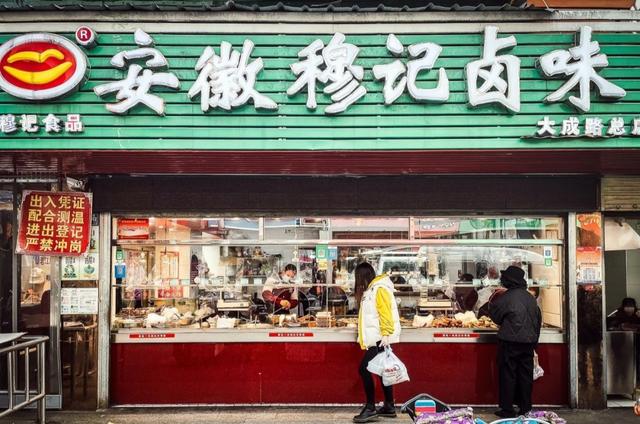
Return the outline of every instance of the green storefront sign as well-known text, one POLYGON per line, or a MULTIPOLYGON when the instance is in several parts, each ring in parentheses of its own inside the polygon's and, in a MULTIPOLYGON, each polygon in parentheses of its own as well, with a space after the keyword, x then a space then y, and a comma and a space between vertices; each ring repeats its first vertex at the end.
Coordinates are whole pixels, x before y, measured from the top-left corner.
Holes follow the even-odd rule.
MULTIPOLYGON (((0 71, 4 92, 0 93, 0 149, 145 149, 264 150, 499 149, 633 148, 640 146, 640 34, 593 32, 585 26, 577 38, 573 33, 525 33, 505 34, 488 26, 483 33, 464 34, 358 35, 262 35, 130 33, 100 33, 95 47, 83 50, 88 62, 84 81, 53 97, 28 100, 6 88, 12 85, 37 91, 79 72, 82 59, 72 47, 59 46, 53 38, 48 54, 26 34, 21 48, 14 41, 25 34, 1 34, 0 71)), ((74 34, 64 33, 59 36, 75 43, 74 34)))

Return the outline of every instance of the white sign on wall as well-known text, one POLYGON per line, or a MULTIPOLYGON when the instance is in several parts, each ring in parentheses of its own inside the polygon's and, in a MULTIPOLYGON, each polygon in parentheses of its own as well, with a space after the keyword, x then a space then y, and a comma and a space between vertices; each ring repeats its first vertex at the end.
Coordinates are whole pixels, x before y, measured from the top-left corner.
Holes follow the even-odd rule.
POLYGON ((61 314, 65 315, 98 314, 98 288, 62 288, 61 293, 61 314))

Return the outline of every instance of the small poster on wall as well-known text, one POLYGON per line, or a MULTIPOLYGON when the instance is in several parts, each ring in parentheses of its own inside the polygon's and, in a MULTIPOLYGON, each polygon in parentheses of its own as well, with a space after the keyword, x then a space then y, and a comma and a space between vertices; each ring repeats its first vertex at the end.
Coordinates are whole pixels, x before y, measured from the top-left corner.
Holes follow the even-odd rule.
POLYGON ((117 235, 119 240, 145 240, 149 239, 149 218, 119 218, 117 222, 118 226, 117 235))
POLYGON ((601 248, 578 248, 577 255, 577 284, 602 284, 602 252, 601 248))
POLYGON ((61 314, 65 315, 94 314, 98 314, 98 288, 61 288, 61 314))
POLYGON ((61 281, 97 281, 99 278, 98 274, 99 264, 98 242, 99 230, 99 226, 92 226, 90 243, 88 253, 79 257, 66 257, 61 260, 61 281))
POLYGON ((586 285, 593 284, 602 284, 602 278, 603 257, 602 244, 602 215, 598 213, 590 214, 577 214, 577 250, 576 254, 577 276, 576 280, 578 284, 582 284, 586 285))
POLYGON ((90 253, 82 257, 68 257, 63 259, 61 270, 61 280, 66 281, 91 280, 98 280, 98 265, 99 257, 97 253, 90 253))

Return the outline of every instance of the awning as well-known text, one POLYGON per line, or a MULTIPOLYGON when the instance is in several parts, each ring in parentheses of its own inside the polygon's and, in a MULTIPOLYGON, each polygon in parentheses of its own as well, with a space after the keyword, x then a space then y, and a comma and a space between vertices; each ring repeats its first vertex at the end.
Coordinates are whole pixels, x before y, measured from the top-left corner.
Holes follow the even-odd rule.
POLYGON ((0 6, 0 10, 13 11, 45 10, 54 11, 128 11, 132 10, 145 11, 238 11, 261 12, 409 12, 432 11, 492 11, 519 10, 527 8, 527 0, 487 0, 480 2, 469 0, 434 0, 430 1, 412 0, 395 1, 389 0, 344 0, 322 1, 282 0, 268 0, 264 1, 248 0, 211 0, 207 1, 189 0, 184 1, 168 0, 144 1, 98 1, 94 0, 70 1, 15 0, 3 2, 0 6))
POLYGON ((640 175, 640 149, 586 150, 443 150, 333 151, 244 151, 164 150, 156 151, 98 150, 90 151, 68 150, 43 150, 3 151, 0 155, 0 177, 62 175, 138 174, 245 175, 407 175, 444 174, 571 174, 640 175))

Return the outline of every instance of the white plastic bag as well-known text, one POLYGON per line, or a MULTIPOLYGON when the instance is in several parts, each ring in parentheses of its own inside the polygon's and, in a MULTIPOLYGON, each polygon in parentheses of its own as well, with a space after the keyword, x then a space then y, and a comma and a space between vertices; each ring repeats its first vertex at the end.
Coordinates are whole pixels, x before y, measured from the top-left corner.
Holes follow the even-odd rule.
POLYGON ((534 381, 540 378, 544 375, 544 371, 542 367, 540 366, 539 362, 539 358, 537 352, 534 351, 534 362, 533 379, 534 381))
POLYGON ((367 365, 367 370, 373 374, 381 376, 384 370, 384 363, 386 356, 386 352, 382 351, 375 356, 367 365))
POLYGON ((377 354, 367 365, 367 370, 372 373, 381 376, 384 385, 387 386, 394 385, 402 382, 409 381, 408 372, 405 365, 402 362, 392 351, 391 347, 386 347, 385 350, 377 354))
POLYGON ((389 386, 401 383, 409 380, 409 377, 406 366, 402 362, 392 351, 390 347, 386 347, 384 352, 385 356, 383 361, 384 367, 382 374, 382 382, 384 386, 389 386))

